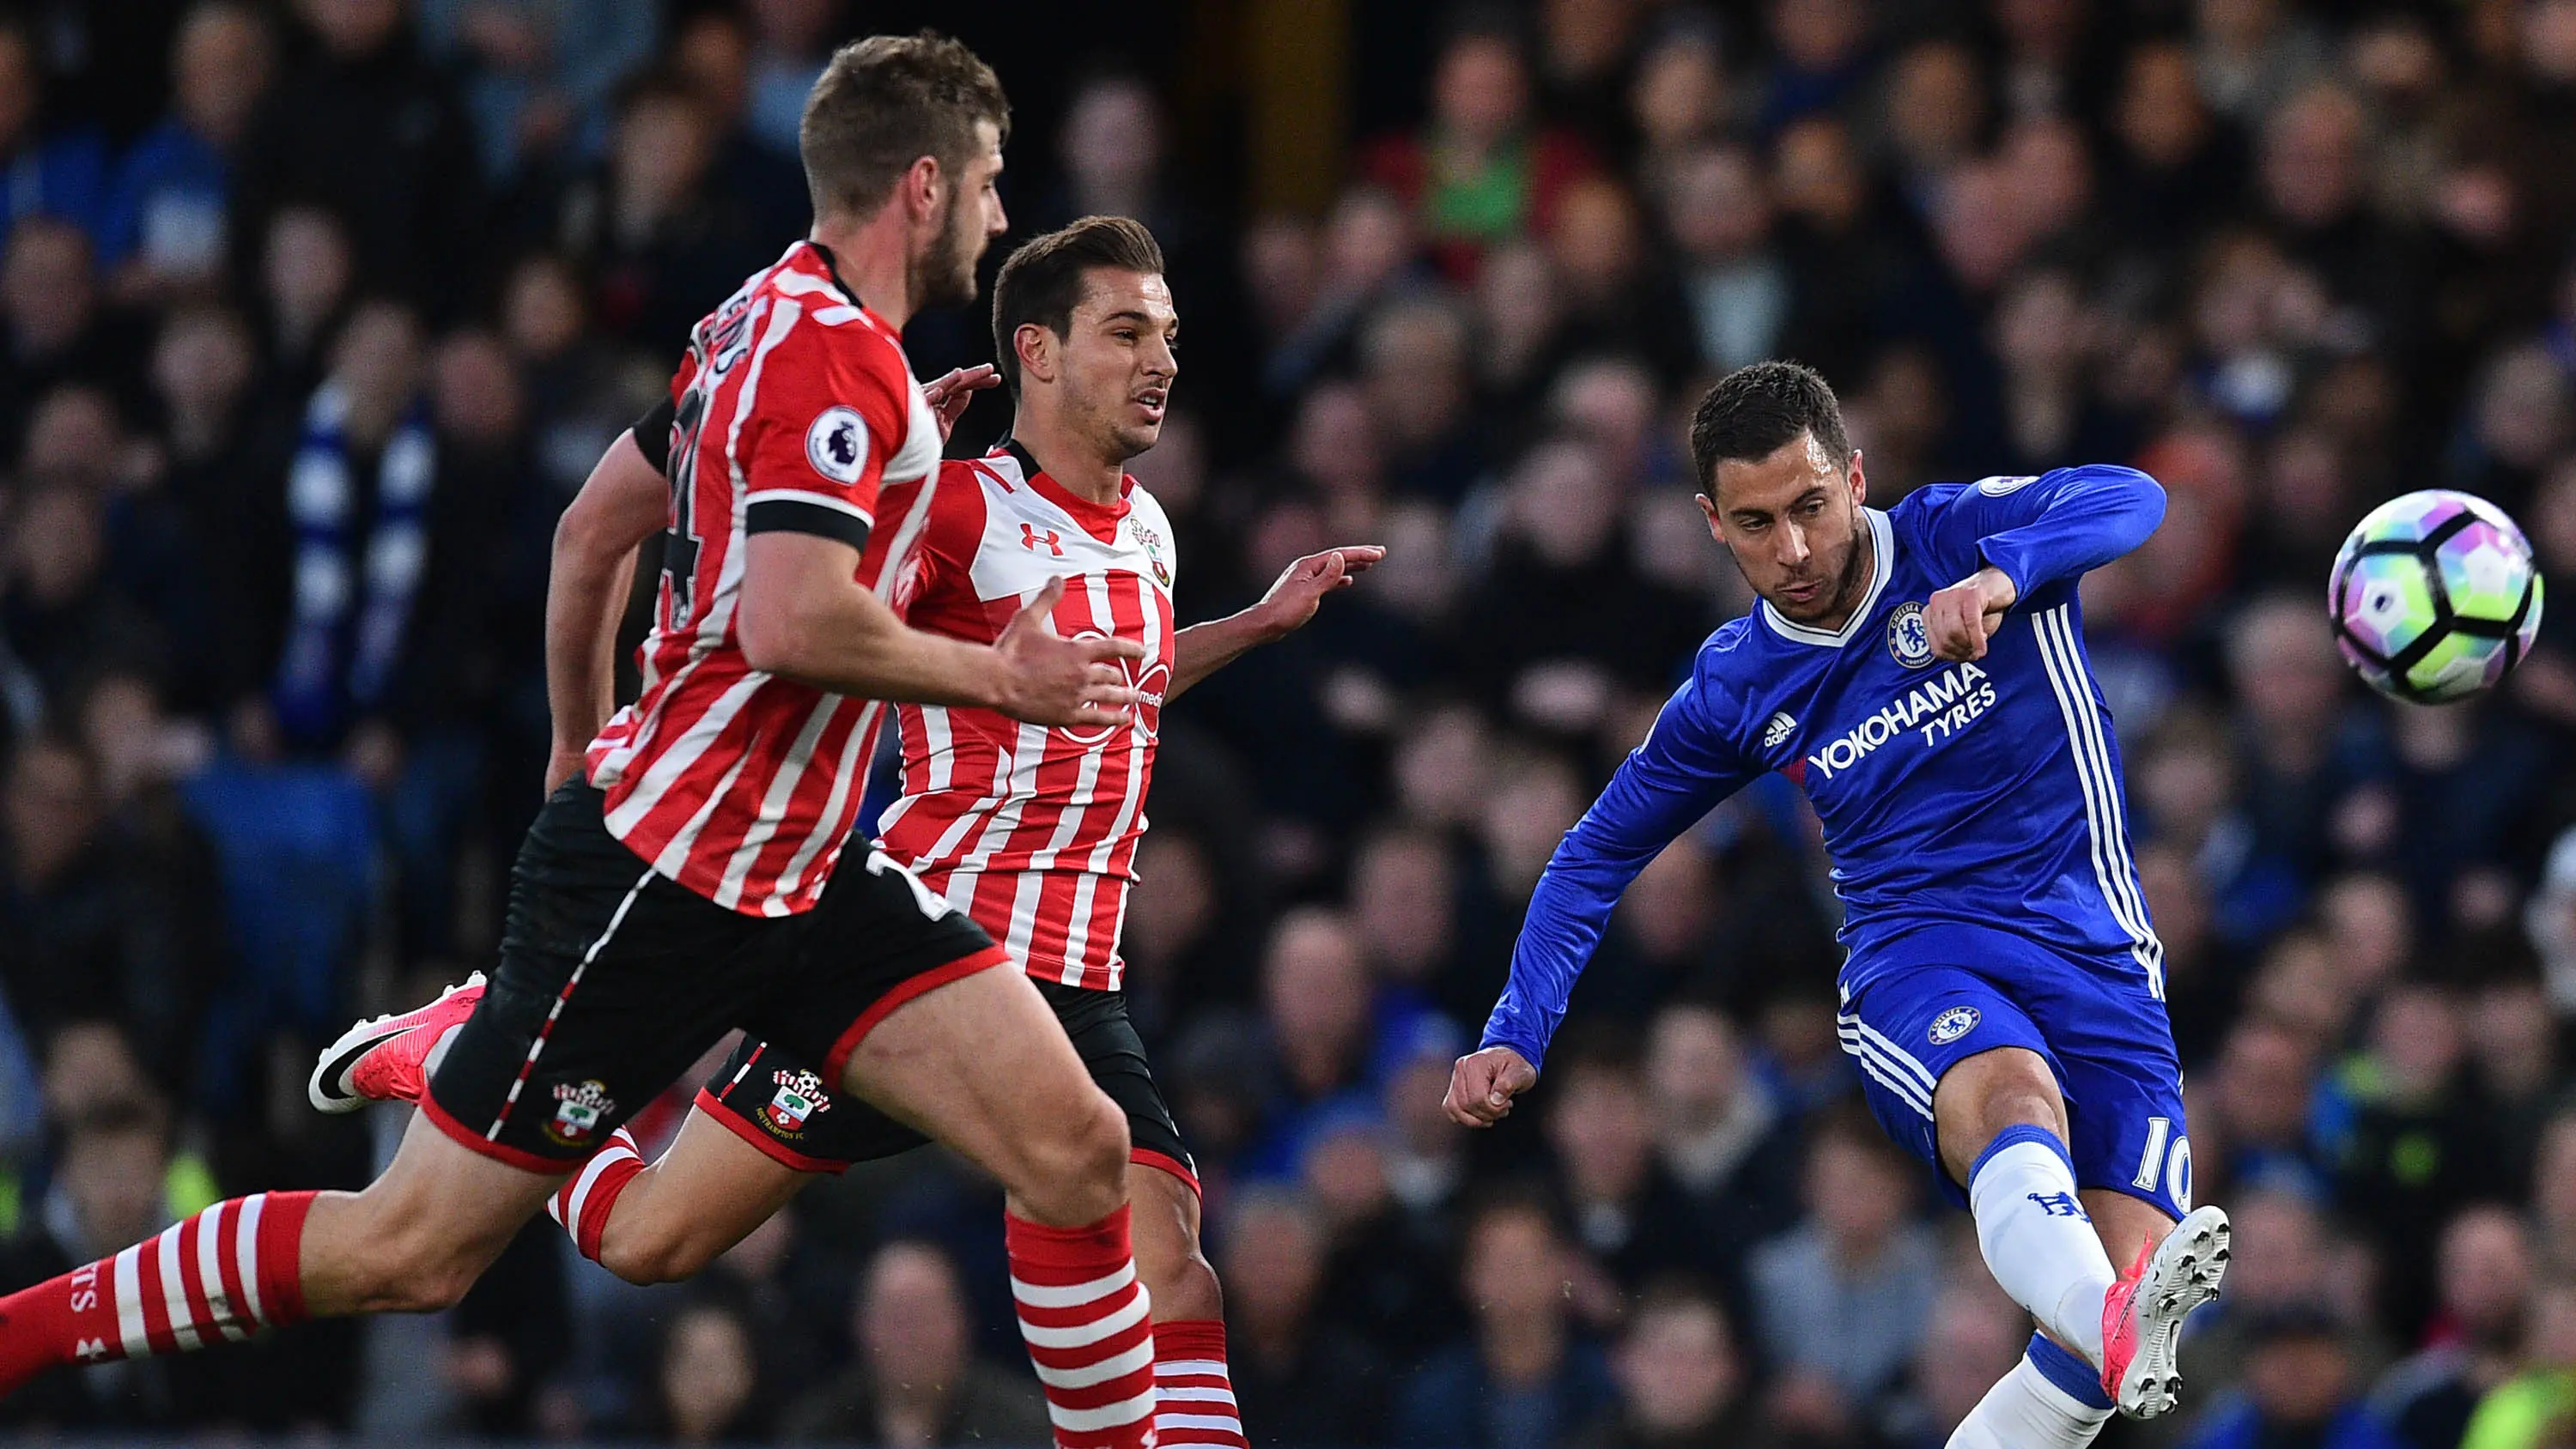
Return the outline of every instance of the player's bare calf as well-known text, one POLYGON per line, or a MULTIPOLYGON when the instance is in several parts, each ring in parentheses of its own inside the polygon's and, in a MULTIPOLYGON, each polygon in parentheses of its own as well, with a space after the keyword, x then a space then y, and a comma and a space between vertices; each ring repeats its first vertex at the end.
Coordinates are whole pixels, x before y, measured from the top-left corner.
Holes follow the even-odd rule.
POLYGON ((386 1312, 430 1312, 454 1306, 554 1190, 560 1178, 514 1168, 466 1150, 417 1117, 385 1173, 359 1193, 318 1193, 312 1203, 300 1251, 304 1305, 314 1318, 386 1312))

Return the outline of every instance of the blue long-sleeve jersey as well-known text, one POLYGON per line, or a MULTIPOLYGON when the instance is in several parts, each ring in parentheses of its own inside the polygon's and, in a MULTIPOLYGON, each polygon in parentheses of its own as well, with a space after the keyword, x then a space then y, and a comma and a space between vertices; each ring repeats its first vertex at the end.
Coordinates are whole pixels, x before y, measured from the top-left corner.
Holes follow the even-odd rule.
POLYGON ((1763 604, 1714 632, 1651 731, 1556 850, 1532 897, 1504 992, 1482 1036, 1538 1064, 1621 893, 1650 859, 1725 798, 1764 773, 1780 771, 1803 789, 1820 820, 1844 914, 1845 991, 1857 993, 1878 964, 1902 959, 1905 937, 1935 926, 1991 931, 2000 965, 2051 970, 2050 951, 2130 960, 2160 998, 2162 959, 2127 850, 2118 755, 2107 709, 2086 663, 2075 585, 2082 574, 2136 548, 2163 518, 2164 494, 2152 477, 2120 466, 2078 466, 2038 476, 1921 488, 1889 511, 1864 510, 1876 553, 1868 593, 1839 632, 1797 626, 1763 604), (1926 598, 1991 563, 2014 581, 2018 599, 1980 661, 1955 664, 1932 656, 1921 613, 1926 598))

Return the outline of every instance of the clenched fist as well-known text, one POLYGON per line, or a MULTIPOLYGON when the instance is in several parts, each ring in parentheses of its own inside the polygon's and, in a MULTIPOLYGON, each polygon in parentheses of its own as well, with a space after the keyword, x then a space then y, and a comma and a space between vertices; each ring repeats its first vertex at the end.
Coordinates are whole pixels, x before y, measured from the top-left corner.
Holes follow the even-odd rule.
POLYGON ((1936 657, 1955 662, 1979 659, 1986 655, 1989 639, 2017 597, 2017 587, 2003 571, 1988 565, 1964 581, 1933 593, 1922 610, 1929 643, 1936 657))
POLYGON ((1512 1047, 1495 1045, 1458 1058, 1443 1106, 1449 1116, 1462 1126, 1489 1127, 1510 1113, 1514 1098, 1536 1084, 1537 1070, 1512 1047))

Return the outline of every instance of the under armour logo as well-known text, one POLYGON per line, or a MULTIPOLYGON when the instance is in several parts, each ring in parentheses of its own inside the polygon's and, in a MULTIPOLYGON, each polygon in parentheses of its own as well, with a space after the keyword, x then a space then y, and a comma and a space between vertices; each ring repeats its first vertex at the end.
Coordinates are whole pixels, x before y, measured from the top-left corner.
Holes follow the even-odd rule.
POLYGON ((2046 1215, 2090 1221, 2074 1194, 2061 1192, 2048 1194, 2033 1193, 2025 1195, 2046 1215))
POLYGON ((1059 533, 1051 529, 1041 534, 1030 524, 1025 522, 1021 525, 1023 537, 1023 547, 1033 551, 1043 543, 1053 556, 1060 558, 1064 556, 1059 533))

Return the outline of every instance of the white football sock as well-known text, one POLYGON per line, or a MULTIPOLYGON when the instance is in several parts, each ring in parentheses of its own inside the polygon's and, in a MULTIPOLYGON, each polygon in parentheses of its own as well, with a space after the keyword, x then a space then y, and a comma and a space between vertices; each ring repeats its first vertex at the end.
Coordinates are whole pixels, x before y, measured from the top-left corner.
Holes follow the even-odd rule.
POLYGON ((2021 1125, 2001 1132, 1976 1163, 1967 1187, 1983 1258, 1997 1282, 2058 1342, 2071 1347, 2098 1366, 2103 1352, 2100 1310, 2117 1276, 2080 1202, 2071 1162, 2062 1143, 2046 1129, 2021 1125))
POLYGON ((1947 1440, 1947 1449, 2083 1449, 2092 1443, 2113 1413, 2091 1368, 2071 1353, 2044 1338, 2034 1337, 2026 1355, 1980 1400, 1947 1440))

